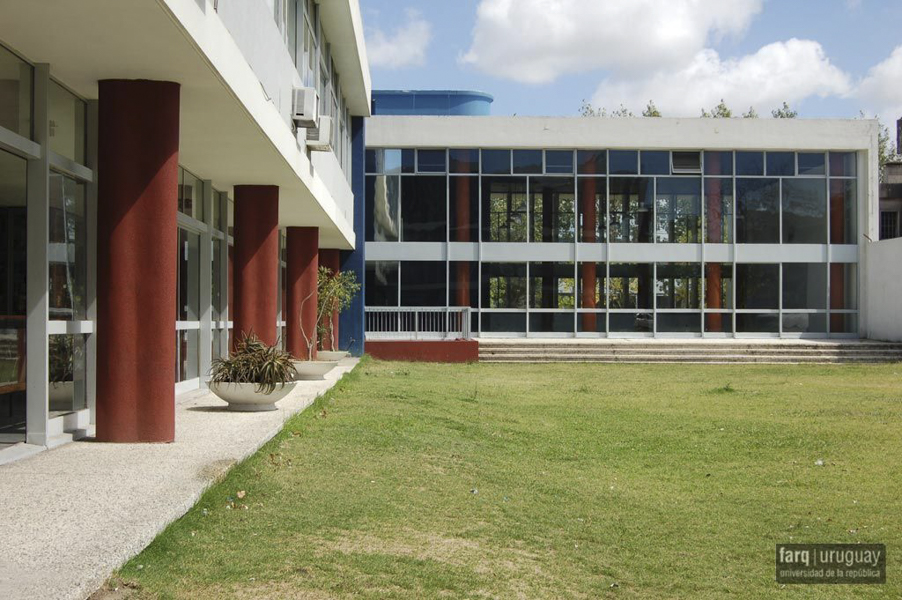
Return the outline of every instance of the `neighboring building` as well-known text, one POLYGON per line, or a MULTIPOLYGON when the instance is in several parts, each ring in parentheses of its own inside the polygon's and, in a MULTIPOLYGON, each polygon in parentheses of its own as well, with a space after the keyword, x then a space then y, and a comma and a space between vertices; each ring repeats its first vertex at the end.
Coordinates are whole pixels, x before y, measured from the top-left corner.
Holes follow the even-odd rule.
MULTIPOLYGON (((879 233, 880 239, 890 239, 902 237, 902 161, 894 160, 886 163, 884 181, 880 186, 880 202, 879 206, 880 214, 879 233)), ((897 153, 902 151, 902 119, 898 119, 897 124, 897 140, 896 145, 897 153)))
MULTIPOLYGON (((228 352, 230 332, 252 331, 271 344, 281 337, 296 355, 306 352, 296 325, 300 302, 315 285, 315 264, 355 270, 363 277, 363 257, 356 231, 362 231, 362 203, 363 118, 370 114, 370 81, 357 0, 240 0, 137 0, 122 2, 6 2, 0 22, 0 350, 0 444, 23 441, 48 447, 95 430, 101 441, 168 441, 174 438, 174 393, 202 387, 212 360, 228 352)), ((341 346, 362 352, 362 302, 342 319, 341 346)))
MULTIPOLYGON (((366 206, 367 310, 383 315, 394 306, 400 316, 411 307, 472 308, 471 328, 479 336, 580 337, 857 337, 863 331, 859 303, 864 291, 863 246, 877 235, 876 122, 857 120, 635 119, 420 116, 414 108, 406 114, 381 115, 381 92, 374 92, 374 116, 367 121, 366 206)), ((402 315, 387 327, 409 328, 402 315)))

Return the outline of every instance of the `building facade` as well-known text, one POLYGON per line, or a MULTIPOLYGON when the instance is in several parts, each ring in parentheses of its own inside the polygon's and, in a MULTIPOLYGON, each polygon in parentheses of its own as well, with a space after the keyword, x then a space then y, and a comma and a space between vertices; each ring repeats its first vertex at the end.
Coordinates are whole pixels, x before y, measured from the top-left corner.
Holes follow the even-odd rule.
MULTIPOLYGON (((370 112, 370 82, 357 0, 253 0, 138 0, 130 2, 20 3, 5 7, 0 22, 0 337, 0 447, 19 442, 48 447, 95 432, 100 441, 171 441, 174 437, 174 394, 204 387, 212 360, 227 353, 231 342, 244 333, 253 333, 270 343, 281 342, 298 356, 306 351, 299 339, 299 304, 315 283, 317 265, 364 271, 357 238, 362 188, 364 119, 370 112)), ((356 318, 346 317, 342 345, 362 352, 362 305, 356 318)))
POLYGON ((376 115, 368 120, 366 172, 367 308, 385 311, 385 307, 470 307, 472 331, 483 337, 858 337, 864 333, 860 302, 866 292, 862 258, 866 239, 877 239, 876 123, 872 121, 552 118, 379 115, 379 92, 375 93, 376 115))

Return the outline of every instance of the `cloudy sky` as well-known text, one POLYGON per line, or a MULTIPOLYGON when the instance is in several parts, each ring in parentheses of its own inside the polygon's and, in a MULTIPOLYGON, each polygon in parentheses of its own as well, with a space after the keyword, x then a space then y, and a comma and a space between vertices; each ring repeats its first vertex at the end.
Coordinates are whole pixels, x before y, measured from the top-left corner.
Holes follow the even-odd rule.
POLYGON ((652 99, 665 116, 698 116, 702 107, 711 108, 723 98, 737 113, 754 106, 762 117, 786 101, 804 117, 836 117, 878 114, 886 124, 902 116, 902 37, 898 36, 902 15, 901 0, 360 0, 375 89, 476 89, 494 94, 494 115, 576 115, 584 98, 596 106, 616 109, 622 104, 637 113, 652 99))

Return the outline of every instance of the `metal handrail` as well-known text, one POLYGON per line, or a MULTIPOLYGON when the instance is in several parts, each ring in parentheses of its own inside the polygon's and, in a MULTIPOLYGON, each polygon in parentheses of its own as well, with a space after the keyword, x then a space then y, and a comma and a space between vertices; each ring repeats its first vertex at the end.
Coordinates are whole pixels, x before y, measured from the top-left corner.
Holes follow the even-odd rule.
POLYGON ((471 339, 471 309, 467 307, 365 307, 366 339, 406 340, 447 339, 471 339))

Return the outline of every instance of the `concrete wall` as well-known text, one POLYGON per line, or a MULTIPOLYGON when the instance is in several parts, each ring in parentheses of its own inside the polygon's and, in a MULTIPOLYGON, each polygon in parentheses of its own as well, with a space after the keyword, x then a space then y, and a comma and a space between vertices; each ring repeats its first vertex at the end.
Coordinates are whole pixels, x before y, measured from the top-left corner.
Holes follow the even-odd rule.
POLYGON ((393 340, 389 341, 379 341, 367 341, 366 346, 366 352, 377 359, 397 361, 418 362, 462 363, 479 361, 479 343, 474 340, 418 341, 393 340))
POLYGON ((862 314, 866 321, 863 334, 870 339, 893 341, 902 341, 902 238, 868 243, 865 248, 864 262, 866 267, 868 292, 863 306, 864 310, 862 314))

